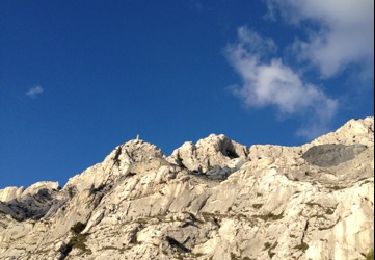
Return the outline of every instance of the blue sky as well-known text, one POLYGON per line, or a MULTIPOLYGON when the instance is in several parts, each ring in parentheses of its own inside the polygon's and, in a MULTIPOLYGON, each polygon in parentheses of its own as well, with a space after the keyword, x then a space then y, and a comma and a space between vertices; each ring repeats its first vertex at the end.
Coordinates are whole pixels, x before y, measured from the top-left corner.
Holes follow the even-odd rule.
POLYGON ((223 133, 246 145, 260 144, 299 145, 308 141, 314 136, 336 128, 351 118, 361 118, 373 114, 374 4, 372 0, 278 0, 205 0, 173 0, 153 1, 149 0, 99 1, 23 1, 1 0, 0 8, 0 187, 12 185, 20 186, 43 180, 55 180, 63 184, 71 177, 104 158, 115 146, 140 134, 142 138, 157 145, 167 154, 187 140, 196 140, 212 133, 223 133))

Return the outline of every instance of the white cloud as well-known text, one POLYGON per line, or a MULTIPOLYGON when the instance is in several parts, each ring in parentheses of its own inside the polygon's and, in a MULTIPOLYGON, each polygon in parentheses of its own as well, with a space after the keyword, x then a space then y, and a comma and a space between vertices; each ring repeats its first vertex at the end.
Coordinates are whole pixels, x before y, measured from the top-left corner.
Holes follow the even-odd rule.
POLYGON ((359 65, 366 71, 373 70, 374 54, 374 0, 266 0, 268 4, 270 15, 275 17, 275 10, 278 10, 287 21, 302 26, 306 26, 306 22, 313 24, 307 32, 309 38, 304 41, 298 41, 294 44, 297 55, 300 59, 307 60, 319 68, 322 77, 329 78, 344 70, 349 65, 359 65))
POLYGON ((31 87, 26 93, 27 96, 33 98, 37 97, 39 95, 43 94, 44 90, 42 86, 38 85, 31 87))
POLYGON ((235 88, 234 93, 242 99, 247 106, 256 107, 274 106, 282 113, 287 115, 296 114, 309 118, 307 129, 300 129, 299 134, 310 137, 315 136, 327 130, 327 125, 337 109, 339 103, 335 100, 328 98, 318 86, 304 82, 302 78, 279 58, 274 58, 270 59, 266 57, 276 49, 276 47, 272 40, 263 38, 258 34, 249 30, 245 27, 238 28, 238 43, 228 46, 226 53, 228 58, 235 70, 242 78, 242 85, 235 88))

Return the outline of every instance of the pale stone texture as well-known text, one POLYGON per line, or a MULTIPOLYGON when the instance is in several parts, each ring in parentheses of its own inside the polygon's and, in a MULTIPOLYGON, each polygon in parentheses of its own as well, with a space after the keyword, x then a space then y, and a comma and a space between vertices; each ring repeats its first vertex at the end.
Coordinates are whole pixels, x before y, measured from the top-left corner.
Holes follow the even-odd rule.
POLYGON ((54 182, 39 182, 27 188, 10 187, 0 190, 0 259, 210 259, 349 259, 362 259, 373 247, 374 221, 374 154, 374 121, 372 117, 362 120, 352 120, 335 132, 320 137, 302 147, 285 147, 266 145, 256 145, 248 148, 222 135, 212 135, 195 143, 188 142, 167 157, 154 145, 138 139, 117 147, 102 162, 90 167, 81 174, 72 178, 61 188, 54 182))

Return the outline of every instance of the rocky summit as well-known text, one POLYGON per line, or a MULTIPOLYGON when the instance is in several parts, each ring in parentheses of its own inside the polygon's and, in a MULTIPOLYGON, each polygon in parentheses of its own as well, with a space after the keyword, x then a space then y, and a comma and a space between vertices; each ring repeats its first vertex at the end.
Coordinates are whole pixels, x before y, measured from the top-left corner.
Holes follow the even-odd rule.
POLYGON ((0 190, 0 259, 106 259, 248 259, 335 259, 339 260, 368 259, 373 251, 374 218, 374 118, 370 117, 362 120, 352 120, 336 131, 322 136, 300 147, 286 147, 267 145, 244 146, 223 135, 211 135, 195 143, 187 142, 169 156, 165 156, 158 147, 137 138, 115 148, 102 162, 88 168, 83 173, 72 178, 61 188, 56 182, 39 182, 27 188, 10 187, 0 190))

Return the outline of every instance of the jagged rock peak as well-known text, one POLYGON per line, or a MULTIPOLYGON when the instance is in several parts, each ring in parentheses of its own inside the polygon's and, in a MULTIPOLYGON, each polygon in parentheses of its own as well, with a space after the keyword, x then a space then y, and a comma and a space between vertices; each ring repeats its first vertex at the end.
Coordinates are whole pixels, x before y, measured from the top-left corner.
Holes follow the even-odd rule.
POLYGON ((191 171, 196 171, 202 173, 206 173, 213 169, 216 169, 224 167, 234 168, 244 161, 248 153, 248 148, 222 134, 212 134, 207 137, 199 140, 194 144, 190 141, 186 142, 179 148, 173 151, 168 160, 181 166, 185 167, 191 171))
POLYGON ((101 187, 109 183, 113 183, 118 178, 126 176, 154 170, 166 163, 165 157, 160 149, 156 146, 150 143, 140 139, 134 139, 126 142, 125 144, 118 146, 105 158, 103 162, 96 164, 86 169, 83 173, 72 178, 68 181, 64 188, 73 187, 79 190, 86 190, 101 187))
POLYGON ((340 128, 333 132, 328 133, 317 138, 311 142, 312 143, 307 145, 314 146, 324 144, 338 144, 349 145, 360 144, 364 145, 369 146, 373 145, 374 141, 374 116, 370 116, 364 119, 350 120, 340 128))
POLYGON ((247 148, 246 147, 231 139, 223 134, 212 134, 207 137, 202 139, 198 140, 195 146, 198 149, 202 148, 207 150, 208 151, 213 153, 218 152, 222 154, 224 156, 231 158, 231 159, 241 157, 246 157, 247 152, 247 148))
POLYGON ((124 144, 117 147, 105 158, 111 160, 119 160, 124 159, 132 161, 140 161, 146 157, 156 157, 160 158, 164 156, 160 148, 148 142, 141 139, 133 139, 128 141, 124 144))
POLYGON ((34 194, 38 191, 43 189, 46 190, 58 190, 59 186, 58 182, 46 181, 42 181, 33 184, 25 189, 24 187, 7 187, 3 189, 0 189, 0 201, 3 202, 7 202, 11 201, 20 200, 24 197, 29 194, 34 194))

